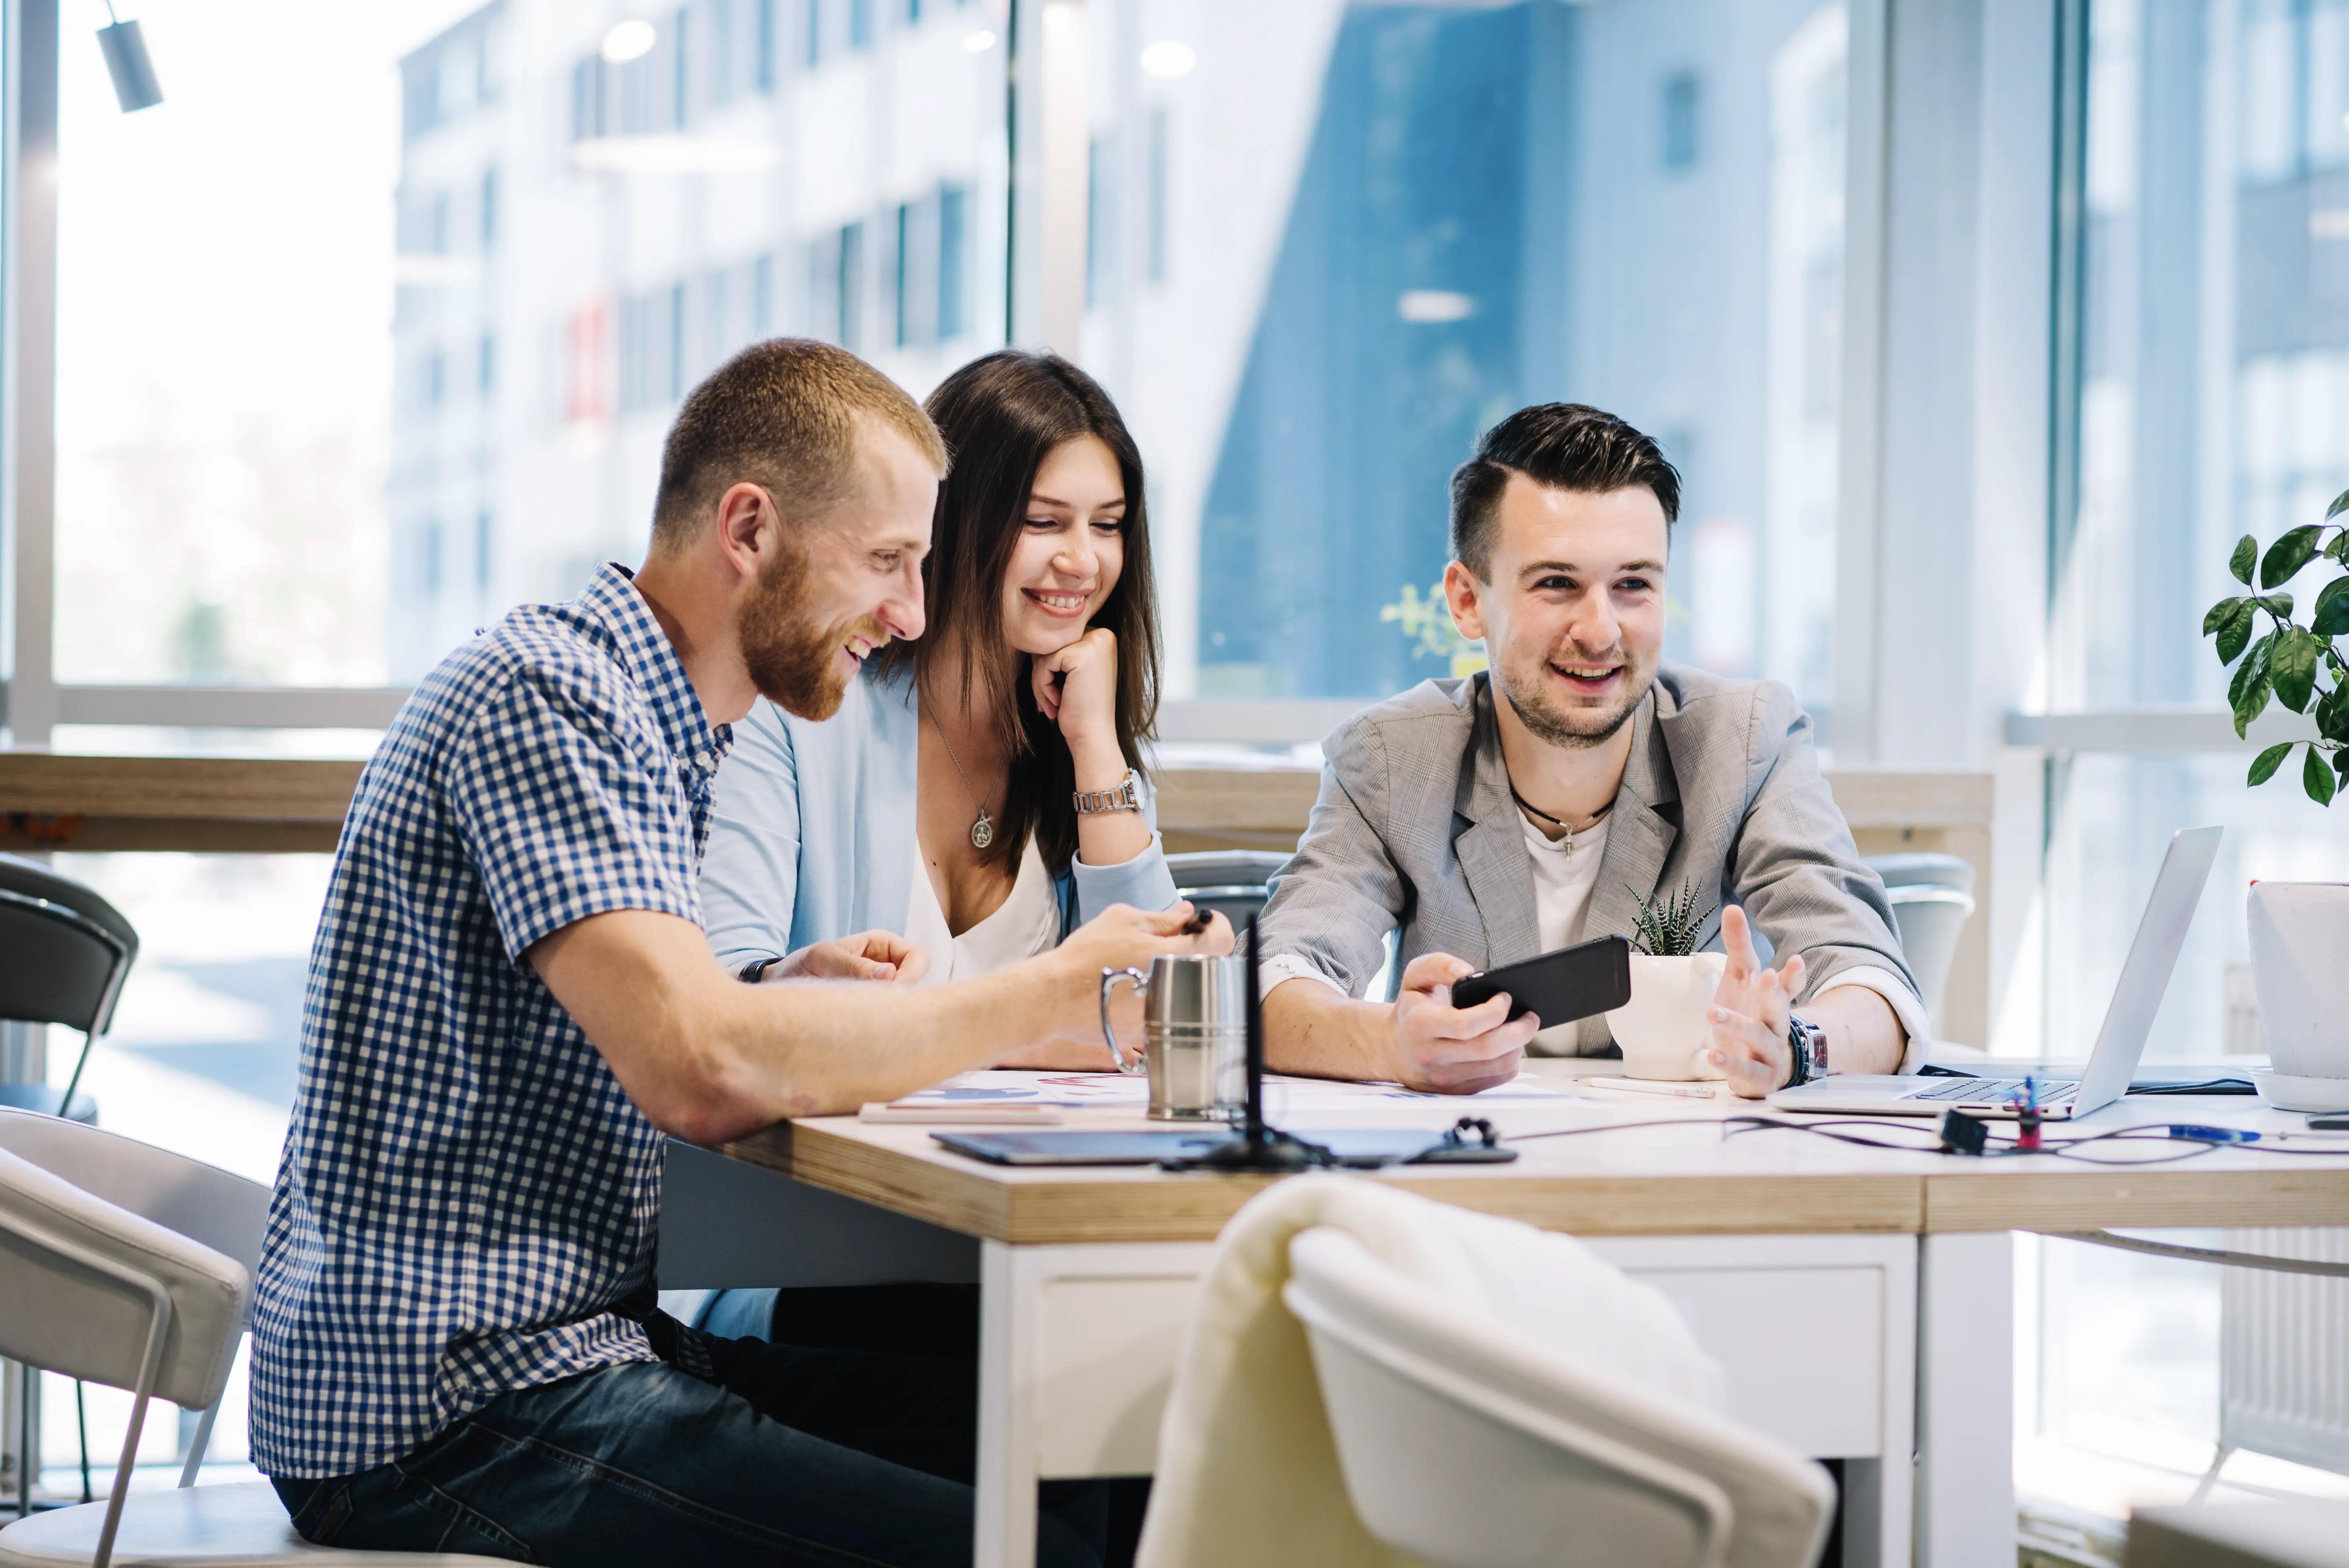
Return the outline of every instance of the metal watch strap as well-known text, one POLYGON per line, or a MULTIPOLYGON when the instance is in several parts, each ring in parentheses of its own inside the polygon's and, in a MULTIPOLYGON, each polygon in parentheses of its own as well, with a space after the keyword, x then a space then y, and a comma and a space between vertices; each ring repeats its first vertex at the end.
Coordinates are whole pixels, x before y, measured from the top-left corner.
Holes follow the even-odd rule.
POLYGON ((1792 1062, 1791 1074, 1785 1087, 1792 1087, 1827 1076, 1827 1047, 1825 1032, 1816 1026, 1790 1013, 1788 1037, 1792 1062))
POLYGON ((1099 791, 1078 791, 1073 794, 1074 810, 1080 816, 1122 810, 1142 810, 1137 774, 1130 768, 1118 784, 1110 789, 1099 791))

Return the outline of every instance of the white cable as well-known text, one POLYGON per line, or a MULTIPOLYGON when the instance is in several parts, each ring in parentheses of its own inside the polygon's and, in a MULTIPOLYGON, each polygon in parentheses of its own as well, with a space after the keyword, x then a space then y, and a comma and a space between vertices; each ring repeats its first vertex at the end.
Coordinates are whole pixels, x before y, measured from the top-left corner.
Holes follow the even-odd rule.
POLYGON ((2292 1258, 2188 1246, 2124 1236, 2106 1230, 2072 1233, 2043 1233, 2066 1240, 2154 1255, 2230 1266, 2349 1279, 2349 1263, 2292 1258))

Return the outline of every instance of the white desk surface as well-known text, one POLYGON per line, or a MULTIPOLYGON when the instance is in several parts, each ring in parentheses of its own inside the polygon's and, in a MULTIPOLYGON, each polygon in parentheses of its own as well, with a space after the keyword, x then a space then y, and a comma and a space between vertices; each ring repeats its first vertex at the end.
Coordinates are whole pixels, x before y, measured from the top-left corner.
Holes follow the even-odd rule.
MULTIPOLYGON (((1275 1119, 1294 1127, 1446 1127, 1464 1113, 1485 1117, 1522 1150, 1514 1164, 1399 1168, 1374 1176, 1445 1201, 1585 1235, 1909 1233, 2167 1226, 2324 1224, 2349 1214, 2349 1137, 2335 1156, 2225 1148, 2158 1165, 2189 1145, 2099 1146, 2097 1155, 2132 1164, 2106 1166, 2050 1155, 1973 1159, 1857 1147, 1799 1132, 1764 1130, 1730 1135, 1723 1118, 1745 1113, 1788 1117, 1757 1102, 1603 1091, 1577 1084, 1594 1064, 1537 1059, 1523 1079, 1573 1097, 1544 1101, 1393 1098, 1391 1087, 1305 1084, 1285 1092, 1304 1103, 1275 1119), (1619 1130, 1541 1139, 1542 1131, 1604 1125, 1619 1130)), ((1006 1168, 952 1153, 930 1138, 936 1126, 865 1123, 843 1116, 785 1123, 725 1146, 727 1155, 964 1233, 1014 1243, 1206 1240, 1268 1178, 1165 1172, 1144 1167, 1006 1168)), ((2057 1140, 2133 1124, 2188 1123, 2304 1132, 2304 1119, 2270 1110, 2250 1097, 2158 1097, 2128 1099, 2075 1124, 2052 1124, 2047 1137, 2057 1140)), ((1067 1127, 1155 1127, 1133 1109, 1072 1108, 1067 1127)), ((1851 1130, 1930 1143, 1932 1118, 1883 1118, 1851 1130)))

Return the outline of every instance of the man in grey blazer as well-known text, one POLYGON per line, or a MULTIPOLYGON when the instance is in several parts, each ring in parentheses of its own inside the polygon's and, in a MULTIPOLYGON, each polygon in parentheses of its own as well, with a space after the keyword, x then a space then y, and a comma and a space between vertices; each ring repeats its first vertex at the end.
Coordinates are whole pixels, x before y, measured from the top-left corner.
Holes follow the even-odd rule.
POLYGON ((1453 480, 1448 606, 1462 633, 1486 645, 1490 673, 1428 683, 1358 715, 1332 735, 1310 824, 1263 914, 1268 1060, 1275 1069, 1468 1093, 1514 1077, 1523 1053, 1599 1055, 1612 1047, 1603 1016, 1537 1035, 1537 1019, 1506 1020, 1506 997, 1455 1010, 1449 991, 1458 978, 1587 939, 1630 934, 1642 903, 1690 886, 1721 914, 1707 936, 1728 958, 1711 1011, 1708 1058, 1738 1093, 1755 1097, 1826 1071, 1889 1073, 1913 1062, 1929 1031, 1879 880, 1865 864, 1817 768, 1809 719, 1786 687, 1661 665, 1670 531, 1679 506, 1679 477, 1650 438, 1599 409, 1557 403, 1523 409, 1490 430, 1453 480), (1397 928, 1402 976, 1393 1004, 1360 1001, 1397 928), (1755 925, 1781 961, 1775 968, 1756 954, 1755 925))

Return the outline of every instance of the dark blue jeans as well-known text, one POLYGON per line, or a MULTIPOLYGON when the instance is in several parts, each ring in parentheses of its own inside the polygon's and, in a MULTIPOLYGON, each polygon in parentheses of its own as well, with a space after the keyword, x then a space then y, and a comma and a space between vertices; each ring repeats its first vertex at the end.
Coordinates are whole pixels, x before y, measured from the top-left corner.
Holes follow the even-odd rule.
MULTIPOLYGON (((974 1511, 976 1364, 959 1359, 704 1338, 717 1377, 707 1381, 663 1362, 625 1366, 502 1396, 392 1464, 332 1480, 275 1480, 299 1534, 318 1544, 360 1549, 461 1553, 574 1568, 638 1568, 654 1563, 940 1567, 969 1563, 974 1511)), ((1096 1568, 1106 1527, 1106 1496, 1099 1486, 1047 1486, 1037 1562, 1050 1568, 1096 1568)))

